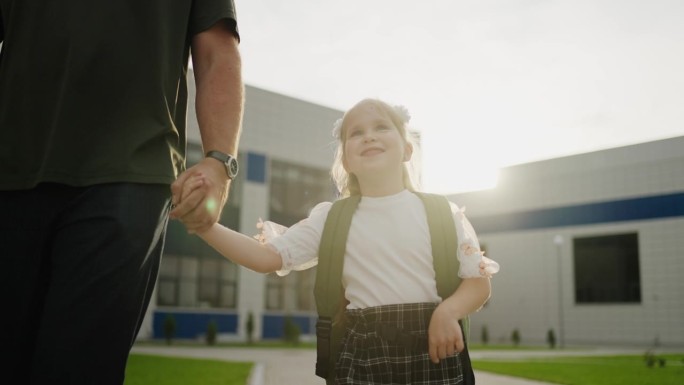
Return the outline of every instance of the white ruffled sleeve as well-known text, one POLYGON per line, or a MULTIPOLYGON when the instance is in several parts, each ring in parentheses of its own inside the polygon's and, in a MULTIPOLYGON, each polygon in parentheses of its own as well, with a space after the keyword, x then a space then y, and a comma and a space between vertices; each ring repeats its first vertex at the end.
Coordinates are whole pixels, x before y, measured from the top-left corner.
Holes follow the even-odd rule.
POLYGON ((475 232, 471 224, 464 214, 465 209, 462 209, 452 202, 450 202, 458 236, 458 257, 460 264, 459 273, 459 277, 464 278, 478 278, 484 276, 490 277, 499 271, 499 263, 484 256, 484 252, 480 250, 480 245, 475 232))
POLYGON ((323 202, 314 207, 308 217, 288 228, 269 221, 259 222, 256 227, 262 231, 254 237, 263 244, 268 244, 278 252, 282 259, 282 269, 275 272, 280 276, 285 276, 293 270, 298 271, 308 269, 318 264, 318 251, 322 233, 328 213, 332 204, 331 202, 323 202))

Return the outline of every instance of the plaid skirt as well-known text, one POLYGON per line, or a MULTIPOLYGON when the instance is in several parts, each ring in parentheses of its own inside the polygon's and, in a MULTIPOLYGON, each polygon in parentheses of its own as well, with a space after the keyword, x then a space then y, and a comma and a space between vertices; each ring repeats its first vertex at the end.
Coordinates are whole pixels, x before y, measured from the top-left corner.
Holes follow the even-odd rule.
POLYGON ((380 306, 363 309, 345 310, 346 328, 336 365, 336 383, 342 385, 355 384, 359 385, 382 384, 445 385, 464 384, 464 366, 462 361, 466 362, 466 371, 473 372, 466 351, 440 360, 440 364, 434 364, 429 357, 427 332, 431 316, 437 304, 431 303, 413 303, 380 306))

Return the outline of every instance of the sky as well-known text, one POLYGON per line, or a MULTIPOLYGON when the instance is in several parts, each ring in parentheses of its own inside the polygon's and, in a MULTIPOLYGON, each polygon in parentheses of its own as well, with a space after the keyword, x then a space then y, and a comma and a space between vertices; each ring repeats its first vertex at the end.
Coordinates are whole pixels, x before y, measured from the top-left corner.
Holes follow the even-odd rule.
POLYGON ((684 0, 444 0, 235 0, 240 30, 244 80, 246 84, 344 111, 363 98, 371 97, 406 106, 411 114, 410 126, 421 134, 422 142, 423 190, 450 193, 493 187, 500 167, 684 135, 684 0))

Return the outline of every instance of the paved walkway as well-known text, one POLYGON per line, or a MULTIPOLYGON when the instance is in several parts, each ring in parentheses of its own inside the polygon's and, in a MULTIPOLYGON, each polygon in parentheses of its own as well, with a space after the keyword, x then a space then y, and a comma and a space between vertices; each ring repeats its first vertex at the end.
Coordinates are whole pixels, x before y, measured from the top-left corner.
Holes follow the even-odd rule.
MULTIPOLYGON (((150 346, 141 345, 133 348, 133 353, 223 360, 230 361, 243 361, 255 363, 248 385, 324 385, 324 381, 314 375, 314 370, 316 355, 315 350, 305 349, 214 348, 200 347, 150 346)), ((471 353, 471 357, 475 359, 498 358, 513 359, 526 357, 547 357, 552 355, 567 356, 634 354, 642 354, 644 350, 628 349, 582 349, 557 351, 543 350, 526 351, 522 350, 508 351, 476 351, 471 353)), ((522 379, 476 371, 477 385, 550 385, 547 383, 522 379)))

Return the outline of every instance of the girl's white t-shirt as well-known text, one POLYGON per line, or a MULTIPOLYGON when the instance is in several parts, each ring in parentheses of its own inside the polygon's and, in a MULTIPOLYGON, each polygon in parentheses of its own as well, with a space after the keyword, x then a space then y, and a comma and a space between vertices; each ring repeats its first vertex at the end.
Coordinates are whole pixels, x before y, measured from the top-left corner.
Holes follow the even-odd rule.
MULTIPOLYGON (((390 304, 442 301, 437 292, 431 249, 431 242, 425 209, 421 199, 410 191, 405 190, 397 194, 383 197, 362 197, 352 219, 347 242, 343 273, 343 283, 350 310, 390 304)), ((269 221, 262 224, 262 240, 275 248, 282 258, 282 269, 277 272, 280 276, 288 274, 292 270, 303 270, 316 265, 318 260, 318 250, 326 218, 332 203, 326 202, 317 205, 311 212, 309 217, 286 229, 269 221)), ((500 269, 497 263, 483 256, 475 232, 460 208, 456 204, 450 203, 458 235, 458 258, 460 263, 459 276, 465 278, 481 277, 480 263, 485 262, 485 273, 490 276, 500 269)))

